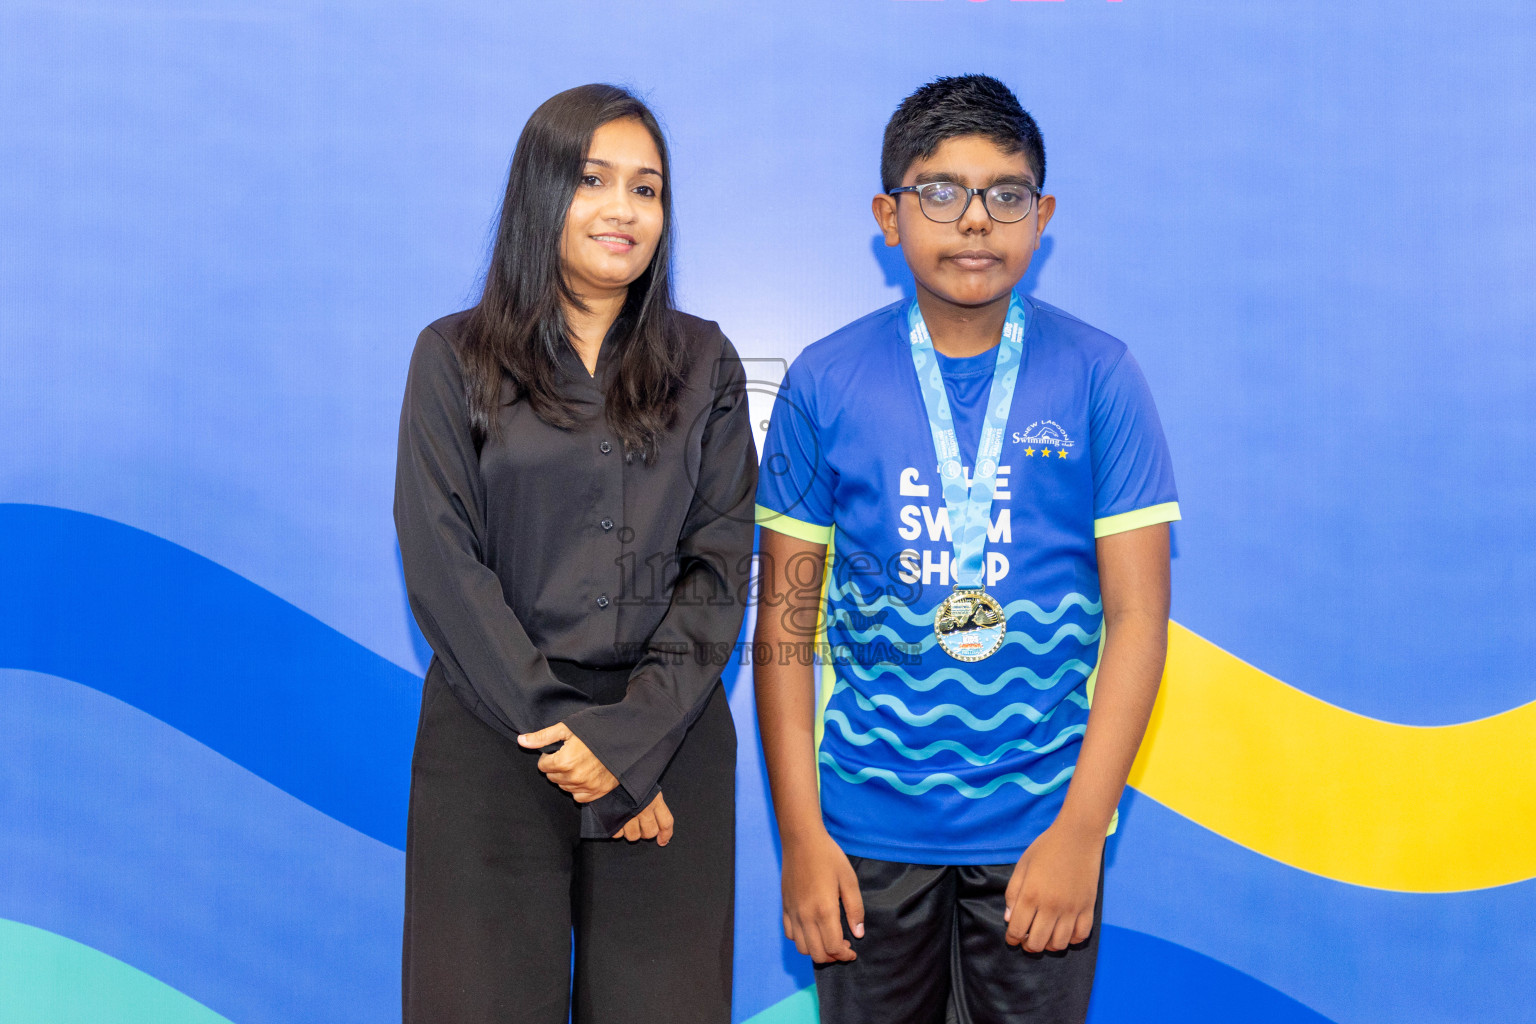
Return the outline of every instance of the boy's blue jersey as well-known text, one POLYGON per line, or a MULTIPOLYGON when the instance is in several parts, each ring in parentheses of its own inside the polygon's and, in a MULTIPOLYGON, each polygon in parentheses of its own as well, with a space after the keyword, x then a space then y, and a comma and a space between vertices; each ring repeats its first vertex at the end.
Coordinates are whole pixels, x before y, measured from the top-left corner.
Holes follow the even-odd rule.
MULTIPOLYGON (((830 546, 824 586, 818 753, 823 815, 830 832, 849 854, 910 863, 991 864, 1011 862, 1056 818, 1080 750, 1103 631, 1095 537, 1180 518, 1172 471, 1157 413, 1141 372, 1121 342, 1044 303, 1024 297, 1027 315, 1022 362, 1005 436, 985 556, 987 588, 1007 613, 1007 638, 1000 650, 980 663, 958 662, 936 646, 933 631, 934 609, 953 587, 951 542, 933 442, 910 350, 905 301, 881 309, 807 348, 791 367, 776 403, 761 463, 757 516, 763 528, 830 546)), ((974 459, 997 349, 979 356, 940 360, 967 473, 974 459)), ((766 600, 757 614, 775 614, 766 600)))

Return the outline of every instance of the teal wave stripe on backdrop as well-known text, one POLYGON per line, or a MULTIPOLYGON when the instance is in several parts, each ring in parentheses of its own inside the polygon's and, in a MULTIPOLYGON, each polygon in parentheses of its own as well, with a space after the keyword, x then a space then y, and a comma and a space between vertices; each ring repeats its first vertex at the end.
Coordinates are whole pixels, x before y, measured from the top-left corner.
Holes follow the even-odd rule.
POLYGON ((4 966, 4 991, 0 1003, 0 1024, 231 1024, 226 1018, 156 979, 95 949, 54 933, 12 921, 0 920, 0 965, 4 966))

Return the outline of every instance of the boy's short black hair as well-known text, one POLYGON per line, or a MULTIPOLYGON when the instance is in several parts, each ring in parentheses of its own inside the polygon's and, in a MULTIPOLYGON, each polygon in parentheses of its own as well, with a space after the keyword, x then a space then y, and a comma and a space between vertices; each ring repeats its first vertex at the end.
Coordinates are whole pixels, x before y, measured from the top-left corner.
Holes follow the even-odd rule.
POLYGON ((881 158, 882 189, 886 191, 898 187, 911 164, 932 154, 947 139, 968 135, 984 135, 1008 153, 1024 152, 1034 172, 1036 187, 1044 187, 1045 151, 1038 125, 1007 86, 989 75, 943 76, 917 89, 902 102, 886 125, 881 158))

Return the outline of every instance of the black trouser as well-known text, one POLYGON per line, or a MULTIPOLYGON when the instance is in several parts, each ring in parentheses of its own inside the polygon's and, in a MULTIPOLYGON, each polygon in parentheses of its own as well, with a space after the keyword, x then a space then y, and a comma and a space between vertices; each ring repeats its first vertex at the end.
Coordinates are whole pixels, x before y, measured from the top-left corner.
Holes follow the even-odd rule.
MULTIPOLYGON (((676 820, 676 834, 664 849, 652 841, 580 840, 580 807, 536 769, 537 752, 526 751, 469 713, 443 683, 440 671, 428 675, 413 761, 406 858, 406 903, 403 960, 403 1000, 405 1024, 565 1024, 569 1012, 575 1024, 728 1024, 730 1016, 733 925, 735 731, 723 686, 717 689, 661 778, 662 792, 676 820)), ((587 670, 556 663, 556 675, 606 704, 623 698, 628 672, 587 670)))
POLYGON ((1091 938, 1064 951, 1033 954, 1005 944, 1004 895, 1015 864, 976 866, 925 866, 850 857, 859 881, 865 912, 865 938, 851 940, 858 959, 816 966, 816 982, 821 1021, 826 1024, 1079 1024, 1085 1020, 1095 970, 1103 891, 1102 863, 1091 938))

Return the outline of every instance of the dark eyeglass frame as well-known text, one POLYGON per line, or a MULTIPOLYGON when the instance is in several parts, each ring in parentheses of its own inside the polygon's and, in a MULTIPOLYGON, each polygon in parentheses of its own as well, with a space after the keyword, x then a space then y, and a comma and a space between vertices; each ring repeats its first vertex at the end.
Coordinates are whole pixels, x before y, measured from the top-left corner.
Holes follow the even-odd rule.
POLYGON ((979 196, 989 218, 998 223, 1018 223, 1026 219, 1037 206, 1041 191, 1035 185, 1025 182, 999 182, 985 188, 968 188, 956 182, 936 181, 891 189, 886 194, 894 196, 904 193, 913 193, 917 196, 921 211, 928 219, 937 223, 954 223, 964 217, 973 198, 979 196), (944 221, 931 215, 923 198, 923 190, 937 187, 950 187, 966 193, 965 202, 961 205, 958 215, 944 221), (1017 219, 1007 220, 996 216, 990 208, 987 194, 994 189, 1022 189, 1030 194, 1030 203, 1017 219))

